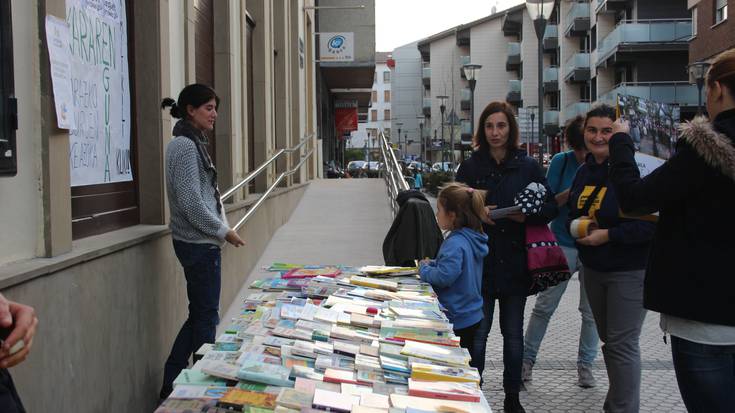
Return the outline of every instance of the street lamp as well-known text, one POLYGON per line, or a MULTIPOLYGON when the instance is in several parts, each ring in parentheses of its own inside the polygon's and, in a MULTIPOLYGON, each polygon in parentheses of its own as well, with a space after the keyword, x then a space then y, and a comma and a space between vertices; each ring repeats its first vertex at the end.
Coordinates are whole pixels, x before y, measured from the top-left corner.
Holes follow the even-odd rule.
POLYGON ((442 152, 442 162, 446 162, 446 156, 444 136, 444 115, 446 108, 446 100, 450 97, 445 95, 440 95, 435 97, 440 100, 441 124, 441 130, 442 152))
MULTIPOLYGON (((534 26, 538 42, 538 99, 538 113, 539 135, 539 143, 541 143, 541 135, 543 132, 543 101, 544 97, 543 92, 543 38, 548 20, 551 16, 555 4, 555 0, 526 0, 526 8, 530 18, 534 22, 534 26)), ((539 152, 539 160, 543 166, 543 146, 540 145, 539 152)))
POLYGON ((425 158, 427 150, 425 149, 427 148, 426 141, 423 135, 423 130, 425 118, 421 116, 417 116, 420 132, 420 136, 419 134, 421 144, 420 145, 420 149, 421 153, 420 154, 422 163, 426 163, 426 158, 425 158))
POLYGON ((470 119, 471 125, 471 134, 474 134, 474 92, 477 79, 482 65, 470 63, 463 66, 464 72, 466 77, 469 82, 470 92, 470 99, 471 115, 470 119))
POLYGON ((698 110, 697 114, 702 116, 702 91, 706 75, 709 68, 710 64, 706 62, 699 61, 692 64, 689 67, 690 72, 696 81, 698 89, 698 110))
POLYGON ((397 134, 398 142, 398 148, 400 154, 401 147, 400 143, 401 139, 401 126, 404 124, 401 122, 396 122, 396 125, 398 129, 398 136, 397 134))

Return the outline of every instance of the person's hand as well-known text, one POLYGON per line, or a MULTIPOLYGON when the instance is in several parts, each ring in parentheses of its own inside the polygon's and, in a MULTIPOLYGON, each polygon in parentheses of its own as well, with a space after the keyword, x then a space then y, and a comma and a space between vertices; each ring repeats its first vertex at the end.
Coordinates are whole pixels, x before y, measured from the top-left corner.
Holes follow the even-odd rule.
POLYGON ((558 206, 562 206, 566 204, 568 202, 570 191, 568 188, 567 190, 566 190, 555 195, 555 200, 558 206))
POLYGON ((490 213, 492 210, 497 208, 497 205, 487 205, 489 206, 485 206, 485 213, 483 217, 481 217, 481 220, 485 223, 489 225, 495 225, 495 223, 490 217, 490 213))
POLYGON ((431 264, 432 260, 428 258, 423 258, 425 259, 420 260, 418 264, 419 264, 419 267, 422 266, 431 264))
POLYGON ((589 235, 583 238, 578 239, 577 242, 582 245, 589 246, 597 246, 605 244, 609 242, 609 233, 607 229, 597 229, 592 231, 589 235))
POLYGON ((245 245, 244 239, 243 241, 234 229, 230 229, 227 233, 225 237, 225 240, 229 243, 236 247, 239 247, 245 245))
POLYGON ((630 133, 630 126, 629 121, 626 120, 622 118, 619 118, 613 123, 612 128, 612 132, 613 134, 621 132, 628 134, 630 133))
POLYGON ((38 322, 35 311, 32 307, 7 300, 0 293, 0 328, 12 328, 11 332, 0 348, 0 368, 7 368, 12 367, 24 361, 29 353, 32 346, 33 340, 38 322), (23 348, 16 352, 10 355, 10 350, 22 339, 23 348))
POLYGON ((526 215, 519 211, 507 215, 506 218, 518 223, 524 223, 526 219, 526 215))

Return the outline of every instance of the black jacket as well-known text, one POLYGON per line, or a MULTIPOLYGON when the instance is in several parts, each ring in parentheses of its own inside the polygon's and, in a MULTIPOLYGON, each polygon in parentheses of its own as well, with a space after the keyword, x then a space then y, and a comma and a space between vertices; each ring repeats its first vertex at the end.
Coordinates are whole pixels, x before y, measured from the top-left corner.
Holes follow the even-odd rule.
MULTIPOLYGON (((545 175, 536 161, 520 149, 509 152, 506 162, 499 164, 487 152, 476 151, 466 160, 462 162, 455 179, 474 188, 488 191, 485 205, 496 205, 500 208, 513 206, 515 196, 531 182, 542 183, 547 189, 547 201, 539 214, 527 218, 527 222, 546 225, 559 213, 553 194, 547 183, 545 175)), ((521 224, 508 219, 498 219, 495 225, 482 225, 488 237, 489 254, 485 258, 483 268, 483 296, 488 297, 515 296, 527 296, 530 292, 530 276, 528 269, 525 242, 525 223, 521 224)))
POLYGON ((735 109, 718 114, 713 127, 702 117, 681 126, 676 153, 663 165, 641 180, 633 156, 634 148, 630 137, 619 132, 610 139, 610 169, 611 179, 617 191, 623 211, 632 214, 644 214, 659 210, 660 216, 647 269, 644 291, 644 304, 647 309, 683 318, 711 323, 735 326, 735 278, 732 273, 732 264, 735 257, 735 216, 733 210, 735 203, 735 109))
POLYGON ((414 260, 426 258, 435 258, 443 239, 442 234, 435 217, 433 209, 428 201, 421 192, 414 190, 401 191, 395 199, 399 205, 399 210, 383 243, 383 254, 386 265, 405 266, 415 266, 414 260))
POLYGON ((598 246, 588 246, 577 244, 580 260, 585 266, 598 271, 605 272, 639 270, 645 269, 649 253, 650 243, 653 237, 655 229, 654 223, 641 220, 622 218, 620 214, 620 210, 616 192, 609 182, 608 173, 608 161, 598 165, 592 154, 588 154, 585 163, 578 169, 570 189, 570 194, 568 204, 569 210, 568 225, 573 220, 583 215, 588 216, 589 210, 584 208, 588 197, 596 187, 600 187, 596 196, 595 207, 595 219, 600 229, 608 229, 609 242, 598 246))

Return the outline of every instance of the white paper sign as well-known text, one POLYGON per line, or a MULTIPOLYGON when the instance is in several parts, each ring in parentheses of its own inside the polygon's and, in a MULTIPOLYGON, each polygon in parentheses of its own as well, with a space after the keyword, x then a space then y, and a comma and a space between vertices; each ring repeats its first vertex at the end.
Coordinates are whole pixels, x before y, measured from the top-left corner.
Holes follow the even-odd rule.
POLYGON ((65 21, 53 16, 47 16, 45 22, 46 36, 47 40, 54 98, 58 127, 62 129, 72 129, 74 125, 72 113, 73 109, 73 102, 71 86, 71 65, 69 53, 69 28, 65 21))
POLYGON ((321 62, 350 62, 354 61, 354 33, 350 32, 334 33, 328 33, 324 32, 319 34, 320 38, 320 56, 319 58, 321 62))
POLYGON ((130 97, 127 56, 127 35, 125 9, 123 0, 66 0, 67 22, 69 30, 68 47, 71 63, 71 89, 73 101, 73 127, 70 131, 70 146, 69 159, 71 171, 71 185, 76 186, 128 181, 133 180, 130 162, 130 97))
POLYGON ((640 152, 636 152, 634 156, 636 162, 639 168, 641 178, 642 178, 649 174, 654 170, 665 163, 664 159, 659 158, 640 152))

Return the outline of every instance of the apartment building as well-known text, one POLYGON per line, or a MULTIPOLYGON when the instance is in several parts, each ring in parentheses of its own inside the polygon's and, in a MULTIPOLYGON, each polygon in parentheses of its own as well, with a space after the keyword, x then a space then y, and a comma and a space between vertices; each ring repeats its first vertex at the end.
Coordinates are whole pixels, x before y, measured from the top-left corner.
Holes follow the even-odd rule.
POLYGON ((417 48, 417 41, 395 48, 392 53, 395 64, 392 80, 392 111, 391 130, 397 134, 397 124, 401 125, 404 147, 406 156, 423 160, 426 158, 426 139, 428 135, 429 125, 424 129, 424 118, 422 106, 423 87, 422 82, 422 69, 421 56, 417 48))
POLYGON ((506 100, 518 109, 522 140, 535 153, 535 145, 542 144, 546 153, 561 150, 558 134, 565 121, 579 114, 584 114, 597 102, 615 103, 618 94, 632 95, 660 102, 679 105, 683 119, 693 116, 697 105, 697 88, 688 81, 689 43, 692 33, 691 13, 686 0, 657 1, 653 0, 561 0, 556 3, 542 39, 543 136, 539 138, 538 128, 530 117, 538 118, 538 43, 533 24, 523 4, 456 27, 419 41, 418 46, 423 62, 423 108, 431 131, 438 130, 436 142, 441 142, 442 129, 447 142, 453 126, 449 114, 455 113, 459 123, 460 137, 463 141, 471 136, 469 91, 461 69, 462 64, 470 62, 482 65, 474 94, 475 124, 484 105, 493 100, 506 100), (448 96, 444 118, 440 113, 440 95, 448 96))
POLYGON ((735 0, 688 0, 687 4, 692 16, 692 37, 689 43, 689 63, 709 61, 721 52, 735 47, 735 0))
POLYGON ((376 52, 375 57, 375 69, 370 99, 370 104, 367 114, 367 119, 359 122, 357 131, 352 132, 349 145, 348 146, 352 148, 364 148, 368 151, 378 148, 377 143, 378 131, 384 130, 387 136, 391 136, 392 103, 393 99, 392 82, 393 72, 389 66, 388 61, 391 56, 390 52, 376 52))

